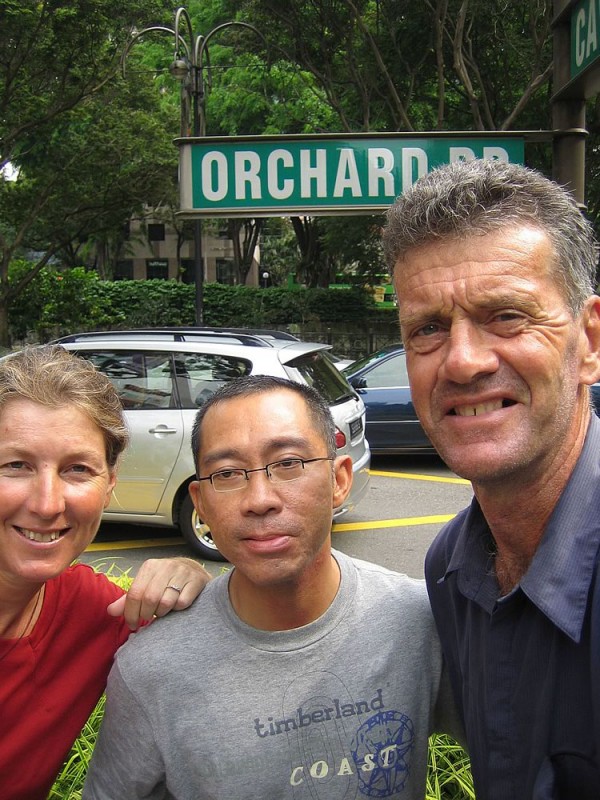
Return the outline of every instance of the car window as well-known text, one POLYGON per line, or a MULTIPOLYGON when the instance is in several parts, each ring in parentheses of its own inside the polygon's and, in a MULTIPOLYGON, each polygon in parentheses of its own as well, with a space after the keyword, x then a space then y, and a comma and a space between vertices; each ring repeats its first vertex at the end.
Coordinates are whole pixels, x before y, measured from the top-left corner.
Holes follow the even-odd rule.
POLYGON ((321 351, 302 356, 286 365, 286 370, 291 380, 299 380, 295 373, 299 373, 307 384, 315 388, 325 399, 329 405, 335 405, 346 401, 355 394, 345 378, 325 356, 321 351))
POLYGON ((171 354, 162 352, 130 351, 103 351, 77 351, 78 355, 89 360, 110 379, 117 390, 124 409, 157 409, 177 407, 177 400, 174 391, 171 354))
POLYGON ((400 346, 396 344, 392 344, 382 348, 379 350, 353 362, 343 369, 343 373, 347 376, 352 375, 366 367, 387 357, 391 351, 397 350, 400 346))
POLYGON ((382 388, 408 386, 409 384, 406 366, 406 358, 404 352, 383 362, 378 364, 365 374, 363 376, 365 383, 365 388, 382 388))
POLYGON ((251 362, 244 359, 216 354, 192 353, 180 353, 174 353, 176 378, 179 390, 180 401, 183 408, 198 408, 223 385, 234 378, 250 374, 252 367, 251 362))

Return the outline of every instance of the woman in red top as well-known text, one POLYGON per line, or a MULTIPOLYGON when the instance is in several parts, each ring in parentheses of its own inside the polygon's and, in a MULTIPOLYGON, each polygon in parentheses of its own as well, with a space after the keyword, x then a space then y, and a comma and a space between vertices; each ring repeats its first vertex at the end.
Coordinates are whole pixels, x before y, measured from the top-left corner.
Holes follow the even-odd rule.
POLYGON ((94 538, 115 484, 119 457, 128 441, 119 399, 110 381, 87 362, 54 345, 26 349, 0 361, 0 797, 4 800, 44 800, 71 746, 102 693, 114 654, 139 622, 189 605, 209 578, 201 566, 190 559, 156 559, 144 563, 127 598, 113 583, 84 565, 70 566, 94 538))

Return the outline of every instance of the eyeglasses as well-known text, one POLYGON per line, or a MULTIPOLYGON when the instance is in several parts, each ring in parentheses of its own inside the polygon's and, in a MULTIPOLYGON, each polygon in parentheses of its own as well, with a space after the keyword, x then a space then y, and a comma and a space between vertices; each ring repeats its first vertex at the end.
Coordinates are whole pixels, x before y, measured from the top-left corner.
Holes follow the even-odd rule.
POLYGON ((330 456, 308 459, 292 458, 273 462, 261 468, 248 470, 241 468, 220 470, 205 477, 198 478, 198 481, 210 481, 215 491, 220 492, 236 491, 244 488, 249 480, 249 474, 264 471, 270 481, 277 483, 285 483, 297 480, 302 477, 306 464, 322 461, 334 461, 330 456))

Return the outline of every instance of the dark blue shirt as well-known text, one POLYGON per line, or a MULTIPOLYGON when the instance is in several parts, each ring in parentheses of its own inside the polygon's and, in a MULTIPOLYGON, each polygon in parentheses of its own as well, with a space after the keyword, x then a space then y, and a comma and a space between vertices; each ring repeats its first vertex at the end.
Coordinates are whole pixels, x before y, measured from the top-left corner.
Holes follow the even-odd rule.
POLYGON ((492 536, 476 500, 441 531, 428 552, 425 568, 428 590, 457 702, 462 710, 478 800, 600 800, 600 588, 598 578, 600 535, 600 422, 594 414, 582 452, 571 477, 549 521, 533 561, 519 585, 506 597, 500 597, 494 569, 492 536))

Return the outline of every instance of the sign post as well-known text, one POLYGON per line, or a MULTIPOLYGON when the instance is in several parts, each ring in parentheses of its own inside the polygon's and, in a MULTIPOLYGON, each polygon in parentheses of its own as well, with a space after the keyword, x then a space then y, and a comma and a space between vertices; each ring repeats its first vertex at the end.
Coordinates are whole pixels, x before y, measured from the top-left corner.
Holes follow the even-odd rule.
POLYGON ((553 40, 555 93, 552 98, 552 119, 554 132, 553 149, 553 176, 556 181, 569 188, 578 202, 583 205, 585 200, 585 139, 587 135, 585 116, 585 100, 597 94, 600 89, 600 0, 554 0, 553 40))

